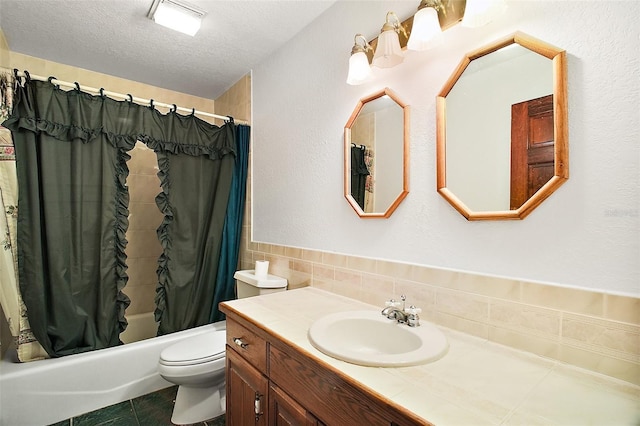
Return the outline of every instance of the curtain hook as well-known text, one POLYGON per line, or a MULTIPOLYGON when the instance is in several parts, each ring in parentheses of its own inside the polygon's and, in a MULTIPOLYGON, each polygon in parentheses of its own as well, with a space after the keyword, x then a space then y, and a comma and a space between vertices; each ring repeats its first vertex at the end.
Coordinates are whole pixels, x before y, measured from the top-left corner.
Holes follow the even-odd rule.
POLYGON ((191 116, 195 116, 195 108, 192 108, 192 111, 191 116))
POLYGON ((78 82, 74 82, 77 92, 78 91, 82 90, 80 88, 80 86, 78 82))
POLYGON ((152 99, 150 99, 150 107, 153 111, 154 107, 154 100, 152 99))
POLYGON ((175 104, 173 104, 173 110, 170 112, 176 113, 177 111, 177 105, 175 104))
POLYGON ((100 88, 99 92, 102 99, 106 98, 105 97, 104 92, 104 88, 100 88))
POLYGON ((234 124, 234 118, 231 116, 227 116, 228 120, 225 121, 228 123, 234 124))
POLYGON ((14 68, 14 84, 16 88, 22 85, 22 79, 19 75, 19 70, 16 68, 14 68))
POLYGON ((26 81, 28 82, 32 80, 31 79, 29 72, 26 70, 24 70, 24 73, 26 77, 26 81))
POLYGON ((15 85, 16 83, 19 87, 21 85, 21 81, 22 79, 20 75, 19 74, 19 70, 16 68, 14 68, 14 75, 15 85))
POLYGON ((57 80, 57 78, 53 76, 50 76, 47 81, 49 82, 47 83, 51 83, 49 84, 55 85, 56 89, 59 89, 60 87, 58 84, 54 84, 53 81, 54 79, 57 80))
POLYGON ((133 98, 131 94, 127 94, 128 98, 129 97, 128 101, 131 103, 133 103, 133 98))

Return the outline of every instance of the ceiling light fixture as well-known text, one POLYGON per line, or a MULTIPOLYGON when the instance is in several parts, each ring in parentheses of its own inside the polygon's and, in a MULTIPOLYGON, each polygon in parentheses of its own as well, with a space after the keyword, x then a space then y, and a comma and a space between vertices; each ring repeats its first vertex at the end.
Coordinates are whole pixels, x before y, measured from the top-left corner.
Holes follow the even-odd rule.
POLYGON ((200 28, 202 19, 207 13, 196 7, 184 2, 176 0, 155 0, 151 8, 148 17, 158 24, 183 33, 192 36, 196 34, 200 28))

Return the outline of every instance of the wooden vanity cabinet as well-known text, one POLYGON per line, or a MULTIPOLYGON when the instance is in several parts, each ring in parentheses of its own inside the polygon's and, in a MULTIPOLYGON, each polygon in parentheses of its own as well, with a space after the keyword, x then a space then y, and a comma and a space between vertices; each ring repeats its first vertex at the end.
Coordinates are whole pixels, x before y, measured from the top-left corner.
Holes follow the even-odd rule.
POLYGON ((272 383, 269 390, 269 424, 280 426, 323 426, 325 425, 316 418, 301 405, 277 386, 272 383))
POLYGON ((221 309, 227 316, 226 385, 227 426, 265 425, 316 426, 348 425, 397 426, 430 425, 408 411, 404 410, 366 389, 349 377, 336 371, 331 367, 310 357, 305 353, 239 314, 223 303, 221 309))
POLYGON ((226 414, 226 425, 256 425, 260 426, 267 425, 267 418, 264 412, 265 404, 269 385, 268 378, 232 350, 227 349, 226 354, 226 383, 227 391, 226 414), (229 400, 233 400, 232 405, 229 400))

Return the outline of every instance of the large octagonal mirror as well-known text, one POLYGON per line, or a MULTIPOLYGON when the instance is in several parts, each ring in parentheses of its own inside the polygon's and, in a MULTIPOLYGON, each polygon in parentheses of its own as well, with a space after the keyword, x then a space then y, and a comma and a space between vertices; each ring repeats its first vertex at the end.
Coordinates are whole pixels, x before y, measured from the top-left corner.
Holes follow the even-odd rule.
POLYGON ((493 44, 466 55, 437 97, 437 190, 457 211, 470 220, 522 219, 568 179, 568 149, 565 51, 519 32, 493 44))
POLYGON ((409 148, 409 107, 401 101, 391 89, 386 88, 359 101, 345 127, 344 144, 344 195, 349 203, 361 218, 389 218, 409 192, 408 174, 409 148))

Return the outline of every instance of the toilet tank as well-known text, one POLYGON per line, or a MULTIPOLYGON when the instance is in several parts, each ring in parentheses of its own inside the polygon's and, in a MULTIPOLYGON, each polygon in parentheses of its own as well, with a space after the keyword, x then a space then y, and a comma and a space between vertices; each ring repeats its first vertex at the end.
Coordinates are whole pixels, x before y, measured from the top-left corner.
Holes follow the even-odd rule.
POLYGON ((236 287, 237 297, 240 299, 259 295, 272 293, 286 290, 287 286, 287 280, 284 278, 269 274, 265 276, 257 276, 254 274, 254 270, 241 270, 235 272, 234 277, 236 281, 236 287))

